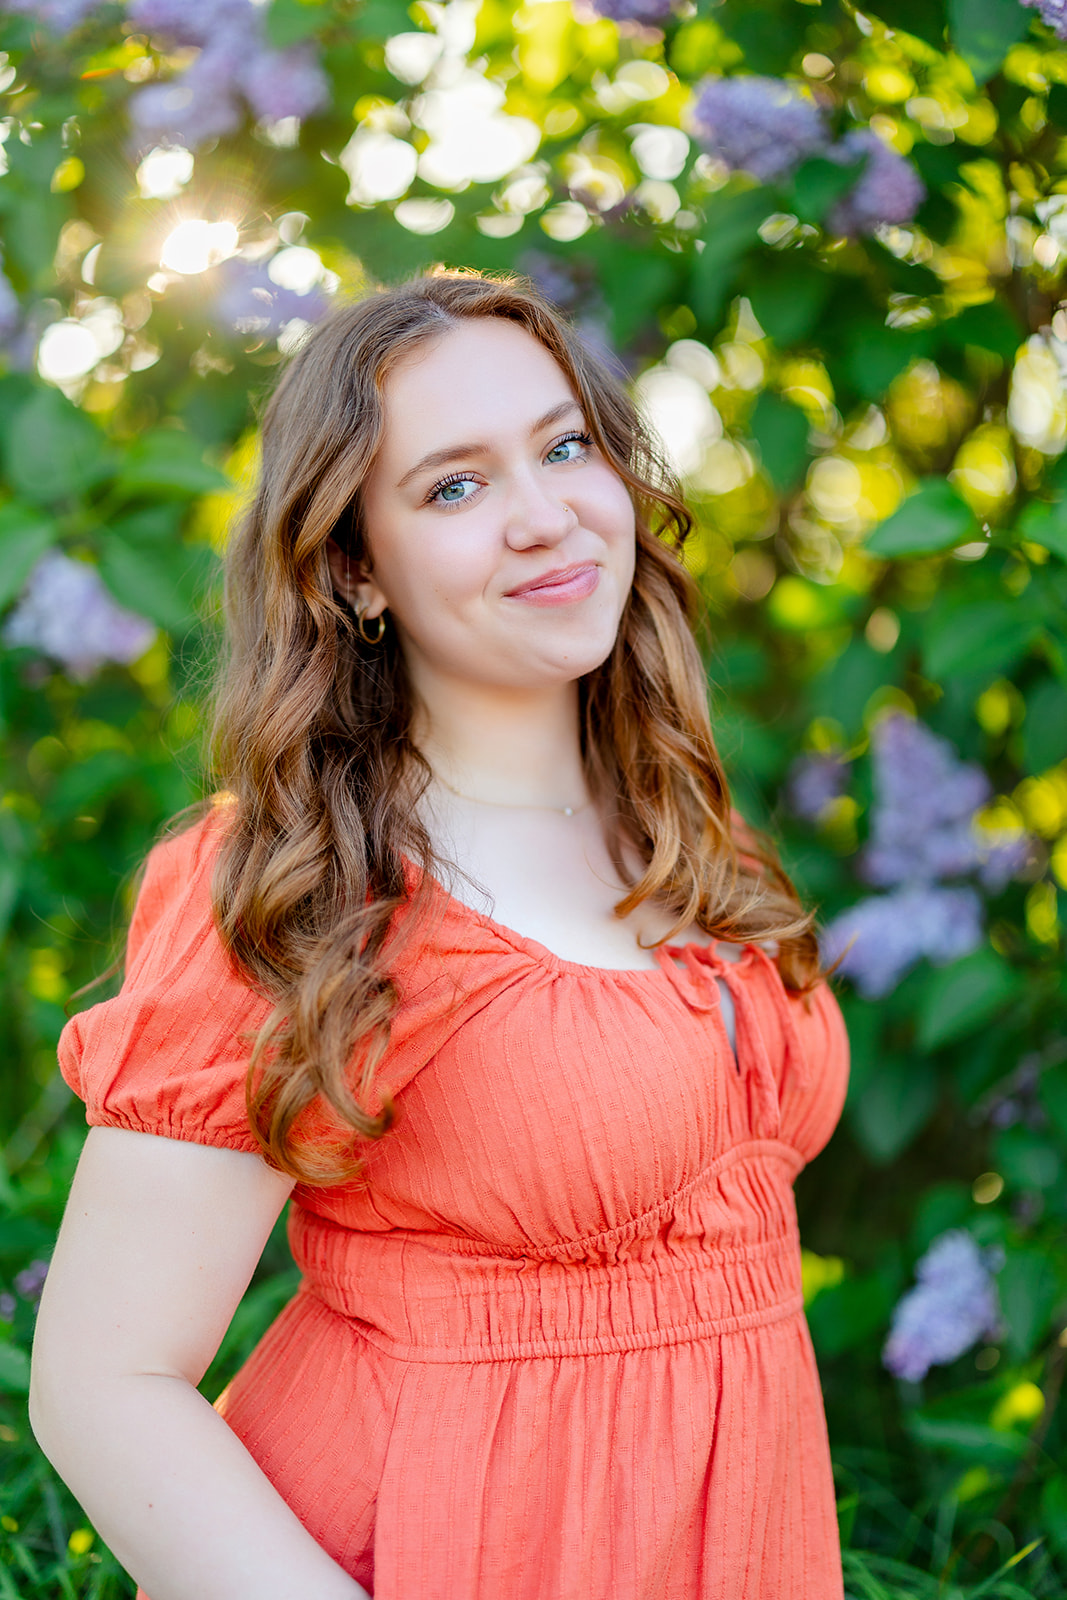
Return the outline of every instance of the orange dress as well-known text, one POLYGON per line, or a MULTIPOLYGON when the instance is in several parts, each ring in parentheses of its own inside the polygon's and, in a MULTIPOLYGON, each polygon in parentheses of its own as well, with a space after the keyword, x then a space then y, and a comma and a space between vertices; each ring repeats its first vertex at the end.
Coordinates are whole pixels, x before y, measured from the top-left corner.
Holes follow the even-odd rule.
MULTIPOLYGON (((217 1404, 222 1414, 317 1540, 379 1600, 840 1600, 843 1585, 822 1396, 803 1312, 792 1180, 828 1140, 843 1106, 848 1047, 838 1007, 824 986, 808 1002, 787 996, 773 962, 753 945, 733 964, 695 944, 662 951, 655 969, 611 970, 568 962, 433 887, 438 914, 396 960, 400 1004, 380 1076, 397 1097, 399 1125, 369 1152, 365 1184, 294 1191, 289 1231, 304 1282, 217 1404), (736 1014, 736 1060, 721 1018, 717 977, 729 988, 736 1014)), ((60 1041, 63 1074, 87 1104, 87 1121, 254 1152, 243 1104, 248 1038, 268 1010, 231 969, 210 918, 211 820, 153 851, 131 928, 126 982, 120 995, 74 1018, 60 1041)))

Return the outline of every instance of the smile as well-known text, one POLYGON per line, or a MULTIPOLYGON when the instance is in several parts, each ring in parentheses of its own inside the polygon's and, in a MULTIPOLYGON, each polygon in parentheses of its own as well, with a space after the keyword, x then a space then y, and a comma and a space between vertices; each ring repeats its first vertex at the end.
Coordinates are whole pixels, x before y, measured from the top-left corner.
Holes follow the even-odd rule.
POLYGON ((585 598, 592 594, 599 582, 600 572, 599 567, 591 562, 556 570, 508 592, 506 598, 543 606, 571 603, 585 598))

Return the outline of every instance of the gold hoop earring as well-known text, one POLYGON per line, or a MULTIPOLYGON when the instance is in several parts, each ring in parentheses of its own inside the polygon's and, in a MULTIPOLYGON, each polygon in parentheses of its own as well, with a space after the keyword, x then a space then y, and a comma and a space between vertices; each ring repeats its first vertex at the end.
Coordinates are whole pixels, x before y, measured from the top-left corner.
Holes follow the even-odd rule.
POLYGON ((372 636, 366 631, 365 620, 365 608, 360 608, 356 613, 358 631, 363 641, 369 645, 376 645, 380 643, 384 635, 386 624, 384 613, 380 613, 376 619, 378 626, 376 634, 372 636))

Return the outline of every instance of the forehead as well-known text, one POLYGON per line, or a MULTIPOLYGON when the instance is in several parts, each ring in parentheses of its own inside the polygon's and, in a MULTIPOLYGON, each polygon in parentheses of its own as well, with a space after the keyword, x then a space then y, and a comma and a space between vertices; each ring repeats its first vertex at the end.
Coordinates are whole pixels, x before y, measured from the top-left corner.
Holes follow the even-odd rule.
POLYGON ((576 398, 567 376, 552 354, 521 325, 499 318, 478 318, 461 321, 412 354, 387 374, 382 393, 386 427, 383 444, 386 449, 403 444, 416 452, 436 446, 440 435, 467 438, 470 426, 479 429, 521 426, 568 398, 576 398))

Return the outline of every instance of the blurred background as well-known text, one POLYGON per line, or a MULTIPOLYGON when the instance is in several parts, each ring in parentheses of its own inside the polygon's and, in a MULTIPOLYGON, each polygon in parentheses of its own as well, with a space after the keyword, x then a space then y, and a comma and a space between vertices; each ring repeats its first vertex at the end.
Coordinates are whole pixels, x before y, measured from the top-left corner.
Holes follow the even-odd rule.
MULTIPOLYGON (((832 1146, 798 1182, 808 1314, 824 1381, 849 1596, 1059 1596, 1067 1592, 1067 987, 1063 964, 1067 837, 1067 7, 1064 0, 882 0, 861 12, 846 0, 529 0, 270 0, 0 0, 0 932, 0 1597, 119 1597, 133 1590, 32 1443, 24 1409, 33 1315, 85 1123, 56 1069, 55 1042, 67 1014, 114 990, 75 994, 120 952, 134 871, 165 819, 202 793, 202 698, 218 636, 218 559, 256 471, 256 416, 285 356, 332 303, 437 262, 530 274, 628 374, 690 493, 699 523, 685 557, 703 589, 714 723, 742 812, 772 829, 836 956, 855 1059, 849 1101, 832 1146)), ((203 1387, 213 1397, 295 1286, 279 1232, 203 1387)))

